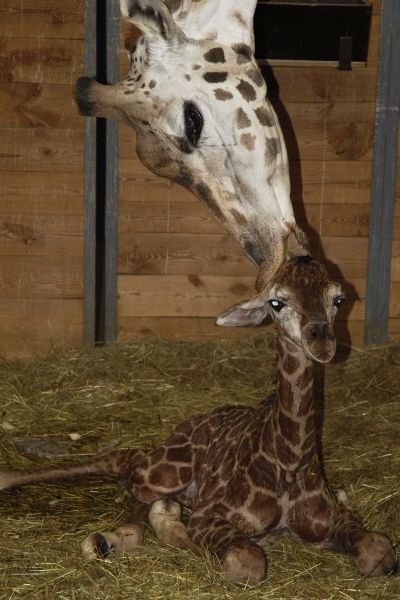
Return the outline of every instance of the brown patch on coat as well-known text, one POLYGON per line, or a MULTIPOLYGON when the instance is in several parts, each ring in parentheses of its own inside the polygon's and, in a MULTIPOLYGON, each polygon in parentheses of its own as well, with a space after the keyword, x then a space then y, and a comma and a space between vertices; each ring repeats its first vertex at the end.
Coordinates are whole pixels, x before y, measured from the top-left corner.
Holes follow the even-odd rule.
POLYGON ((240 142, 247 150, 252 151, 255 149, 256 138, 257 137, 252 134, 248 133, 242 133, 240 137, 240 142))
POLYGON ((206 82, 211 83, 221 83, 227 80, 228 74, 227 72, 210 71, 203 73, 203 78, 206 82))
POLYGON ((239 129, 250 127, 251 123, 251 121, 245 112, 242 108, 238 108, 236 115, 236 118, 239 129))
POLYGON ((237 89, 245 100, 249 102, 256 99, 256 93, 252 85, 244 80, 242 78, 239 83, 236 87, 237 89))
POLYGON ((237 60, 238 64, 241 64, 246 62, 250 62, 252 59, 252 55, 253 55, 251 47, 246 44, 242 43, 234 43, 236 44, 232 44, 231 48, 238 56, 237 60))
POLYGON ((274 127, 275 125, 275 120, 272 112, 267 108, 262 106, 262 107, 257 108, 255 111, 257 117, 261 125, 265 126, 274 127))
POLYGON ((280 152, 281 151, 281 147, 280 140, 277 138, 268 138, 268 136, 265 140, 265 157, 267 162, 268 162, 272 159, 270 158, 275 158, 280 152))
POLYGON ((223 48, 220 47, 216 47, 209 50, 203 55, 204 59, 208 62, 217 63, 225 63, 226 61, 225 54, 223 48))
POLYGON ((259 87, 260 87, 264 84, 264 80, 260 72, 257 68, 253 67, 246 71, 246 75, 259 87))
POLYGON ((230 92, 222 89, 222 88, 218 88, 214 90, 214 93, 217 100, 225 101, 233 98, 233 94, 230 92))

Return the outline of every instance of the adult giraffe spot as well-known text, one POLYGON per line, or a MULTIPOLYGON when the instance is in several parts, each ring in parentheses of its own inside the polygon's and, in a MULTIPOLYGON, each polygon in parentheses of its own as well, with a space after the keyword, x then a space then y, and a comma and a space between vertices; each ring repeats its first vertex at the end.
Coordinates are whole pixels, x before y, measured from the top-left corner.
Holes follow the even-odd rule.
POLYGON ((234 10, 233 16, 239 24, 241 26, 244 28, 248 27, 247 26, 247 22, 245 18, 240 11, 236 10, 235 12, 234 10))
POLYGON ((255 112, 257 117, 261 125, 271 127, 275 126, 275 120, 272 113, 268 108, 264 107, 260 107, 255 110, 255 112))
POLYGON ((237 111, 237 116, 236 116, 239 129, 250 127, 251 123, 251 121, 245 112, 241 107, 237 111))
POLYGON ((246 101, 251 101, 256 99, 256 93, 252 85, 244 80, 240 80, 240 82, 236 87, 242 96, 246 101))
POLYGON ((216 63, 224 63, 226 62, 224 50, 220 47, 216 47, 211 49, 204 54, 204 58, 207 62, 216 63))
POLYGON ((218 88, 214 90, 214 93, 217 100, 225 101, 233 98, 233 94, 230 92, 222 89, 222 88, 218 88))
POLYGON ((211 83, 220 83, 226 81, 228 74, 227 72, 214 72, 210 71, 203 74, 203 77, 206 82, 211 83))
POLYGON ((246 63, 251 61, 252 59, 252 51, 251 47, 245 44, 240 43, 236 43, 231 46, 233 51, 237 54, 237 63, 240 64, 246 63))
POLYGON ((266 159, 268 162, 273 158, 277 156, 280 152, 281 147, 280 146, 280 140, 277 138, 266 138, 265 143, 265 153, 266 159))
POLYGON ((240 141, 243 146, 249 151, 253 151, 255 148, 256 137, 252 134, 248 133, 242 133, 240 137, 240 141))
POLYGON ((254 67, 252 67, 246 71, 246 75, 259 87, 260 87, 264 84, 264 80, 259 70, 254 67))

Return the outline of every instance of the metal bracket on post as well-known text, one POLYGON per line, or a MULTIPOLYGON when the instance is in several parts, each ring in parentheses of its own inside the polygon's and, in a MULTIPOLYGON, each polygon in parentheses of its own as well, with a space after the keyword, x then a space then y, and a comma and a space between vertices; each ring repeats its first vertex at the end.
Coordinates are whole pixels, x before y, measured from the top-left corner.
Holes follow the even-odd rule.
POLYGON ((390 295, 390 285, 394 210, 395 196, 400 94, 400 4, 398 0, 382 0, 379 59, 378 66, 374 149, 372 175, 372 185, 370 215, 365 320, 364 338, 366 344, 377 344, 387 341, 390 295))
MULTIPOLYGON (((115 120, 85 118, 85 203, 84 282, 84 345, 90 345, 115 341, 117 329, 117 251, 118 175, 118 125, 115 120)), ((117 83, 119 68, 119 0, 85 0, 85 73, 103 83, 112 84, 117 83)))

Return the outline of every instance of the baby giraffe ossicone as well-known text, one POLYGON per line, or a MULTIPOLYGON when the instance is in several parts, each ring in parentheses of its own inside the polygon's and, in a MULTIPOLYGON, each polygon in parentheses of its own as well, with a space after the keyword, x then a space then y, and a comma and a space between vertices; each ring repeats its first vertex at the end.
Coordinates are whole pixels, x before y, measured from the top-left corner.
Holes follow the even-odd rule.
POLYGON ((133 497, 134 516, 131 523, 112 533, 94 533, 83 542, 86 555, 106 555, 132 549, 141 540, 144 521, 148 516, 160 538, 174 545, 187 547, 198 553, 206 549, 217 558, 223 572, 234 580, 255 584, 266 578, 267 558, 262 546, 267 537, 283 530, 296 538, 324 548, 351 554, 361 575, 382 575, 394 572, 398 566, 392 542, 385 534, 365 529, 358 515, 347 506, 345 493, 332 494, 323 476, 316 447, 313 383, 313 362, 326 363, 332 359, 336 345, 333 322, 344 296, 340 286, 329 280, 325 267, 309 256, 291 258, 282 265, 270 282, 264 301, 260 297, 231 307, 219 317, 219 324, 251 325, 270 313, 277 329, 277 388, 274 396, 254 407, 224 406, 206 414, 196 416, 181 423, 163 445, 147 452, 137 449, 117 451, 82 465, 32 471, 0 471, 0 490, 27 483, 90 474, 102 474, 125 477, 133 497), (189 508, 191 513, 186 527, 180 520, 180 504, 189 508))

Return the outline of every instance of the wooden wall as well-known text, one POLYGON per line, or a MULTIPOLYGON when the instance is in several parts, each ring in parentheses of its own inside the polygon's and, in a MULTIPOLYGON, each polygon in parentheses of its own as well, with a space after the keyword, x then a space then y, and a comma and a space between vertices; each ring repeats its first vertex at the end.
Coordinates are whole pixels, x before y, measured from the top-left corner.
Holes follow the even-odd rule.
MULTIPOLYGON (((80 345, 82 340, 82 299, 83 161, 82 118, 77 114, 72 98, 73 81, 83 73, 83 0, 24 0, 24 4, 3 0, 0 9, 0 259, 0 355, 27 356, 60 345, 80 345)), ((356 344, 362 343, 375 98, 375 86, 380 13, 379 1, 375 0, 368 66, 343 73, 328 67, 274 66, 265 74, 286 135, 291 162, 294 206, 298 221, 312 237, 315 255, 323 255, 337 266, 332 270, 346 281, 352 297, 361 298, 347 308, 346 320, 339 324, 341 338, 356 344)), ((256 272, 234 240, 218 226, 197 199, 178 186, 151 174, 136 158, 133 130, 120 126, 120 187, 118 287, 119 339, 146 334, 176 335, 188 338, 248 335, 249 330, 215 328, 215 316, 224 308, 252 294, 256 272)), ((389 329, 392 336, 400 336, 400 182, 398 178, 392 268, 392 288, 389 329)), ((127 73, 127 63, 121 50, 121 77, 127 73)))
MULTIPOLYGON (((338 328, 342 340, 354 344, 362 344, 368 239, 368 223, 371 186, 371 166, 375 109, 375 92, 380 14, 379 2, 375 0, 367 66, 344 72, 331 67, 311 66, 273 66, 265 71, 271 98, 279 114, 286 138, 290 158, 294 208, 297 219, 311 237, 315 255, 332 262, 331 273, 345 282, 351 300, 343 312, 338 328)), ((249 331, 214 327, 215 316, 224 308, 251 295, 253 291, 255 272, 236 243, 213 221, 205 208, 189 193, 178 186, 153 176, 139 162, 132 151, 134 134, 125 125, 121 129, 120 157, 119 276, 119 338, 148 333, 176 335, 186 337, 225 337, 229 335, 243 335, 249 331)), ((389 328, 391 335, 400 336, 400 212, 397 200, 393 254, 393 281, 389 328)), ((127 69, 123 63, 121 73, 127 69)))
POLYGON ((81 344, 82 314, 82 193, 83 181, 82 118, 77 115, 72 99, 72 88, 75 80, 83 71, 83 0, 25 0, 21 2, 2 0, 0 8, 0 301, 0 355, 28 356, 34 353, 46 351, 57 345, 81 344))

